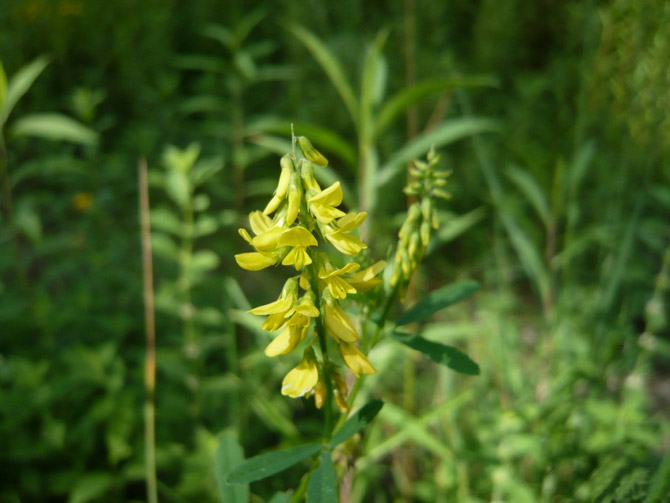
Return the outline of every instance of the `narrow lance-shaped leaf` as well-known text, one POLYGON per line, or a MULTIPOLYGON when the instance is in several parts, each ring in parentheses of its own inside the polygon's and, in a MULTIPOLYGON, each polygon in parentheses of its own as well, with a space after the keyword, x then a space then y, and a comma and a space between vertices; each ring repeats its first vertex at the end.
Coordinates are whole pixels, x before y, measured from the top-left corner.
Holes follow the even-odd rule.
POLYGON ((248 484, 231 484, 226 481, 226 474, 241 463, 244 459, 243 451, 235 435, 232 431, 227 431, 221 436, 215 456, 215 475, 220 497, 222 503, 248 503, 249 497, 249 488, 248 484))
POLYGON ((423 157, 433 145, 436 148, 476 134, 498 130, 497 124, 493 121, 488 119, 468 117, 445 121, 432 130, 418 136, 392 155, 379 172, 377 180, 378 187, 384 184, 404 170, 407 163, 412 160, 423 157))
POLYGON ((353 121, 357 124, 358 108, 357 100, 340 64, 330 50, 311 32, 299 25, 295 24, 290 24, 287 28, 290 32, 304 44, 326 73, 342 99, 353 121))
POLYGON ((331 457, 330 452, 326 451, 321 454, 321 460, 320 465, 310 476, 307 491, 307 503, 338 503, 337 484, 335 471, 331 457))
POLYGON ((376 125, 374 136, 379 137, 396 120, 404 113, 407 108, 428 98, 457 87, 493 86, 498 82, 491 77, 481 76, 474 76, 472 77, 463 77, 425 80, 413 86, 407 87, 396 93, 385 102, 377 117, 376 125))
POLYGON ((397 321, 397 325, 404 325, 426 319, 437 312, 470 296, 480 288, 479 283, 473 280, 466 280, 453 283, 434 291, 403 313, 397 321))
POLYGON ((44 57, 41 57, 22 68, 11 78, 7 84, 6 96, 0 112, 0 128, 4 125, 9 115, 18 101, 29 89, 37 78, 48 64, 48 60, 44 57))
POLYGON ((533 207, 547 229, 551 224, 552 218, 552 214, 549 203, 542 188, 534 177, 526 171, 510 164, 507 169, 506 174, 511 181, 516 185, 533 207))
POLYGON ((24 116, 16 122, 12 129, 13 134, 20 136, 31 136, 58 141, 65 141, 87 145, 96 145, 98 141, 98 133, 75 120, 60 114, 33 114, 35 115, 24 116))
POLYGON ((419 336, 411 336, 397 332, 392 332, 391 337, 407 346, 424 354, 437 363, 444 365, 458 372, 470 375, 477 375, 480 373, 479 366, 464 353, 454 347, 431 341, 419 336))
POLYGON ((309 457, 319 452, 322 448, 322 444, 312 443, 308 443, 302 445, 287 449, 271 452, 250 458, 231 471, 228 475, 227 480, 230 483, 245 483, 263 479, 276 473, 280 472, 309 457))
POLYGON ((349 418, 334 434, 329 443, 329 447, 332 448, 341 443, 347 440, 370 423, 374 418, 382 407, 384 403, 379 399, 369 402, 349 418))

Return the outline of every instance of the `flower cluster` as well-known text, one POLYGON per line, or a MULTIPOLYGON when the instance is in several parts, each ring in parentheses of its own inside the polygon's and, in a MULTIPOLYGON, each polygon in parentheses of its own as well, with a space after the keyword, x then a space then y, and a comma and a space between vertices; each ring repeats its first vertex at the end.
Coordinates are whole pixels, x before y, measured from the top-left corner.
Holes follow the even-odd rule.
POLYGON ((343 362, 357 375, 375 373, 374 367, 356 345, 359 335, 351 320, 339 304, 349 295, 369 291, 383 281, 377 277, 385 266, 384 260, 362 270, 359 263, 351 262, 336 268, 322 248, 327 242, 345 256, 355 255, 367 247, 353 232, 366 220, 367 213, 346 213, 339 208, 344 198, 340 184, 336 182, 322 190, 315 177, 315 165, 326 167, 327 161, 304 136, 293 139, 294 152, 281 158, 279 182, 273 196, 263 211, 254 211, 248 216, 253 237, 244 227, 238 232, 256 251, 235 255, 238 265, 247 270, 256 271, 279 264, 293 267, 299 273, 286 281, 277 300, 250 310, 252 314, 266 316, 262 329, 277 333, 264 351, 270 357, 288 354, 306 340, 302 361, 285 376, 282 385, 281 393, 293 397, 314 395, 318 408, 323 404, 326 395, 325 374, 333 383, 335 397, 340 408, 346 408, 346 386, 342 377, 331 363, 327 353, 328 339, 338 347, 343 362), (313 347, 320 349, 320 362, 313 347))
POLYGON ((407 195, 417 199, 409 207, 406 219, 403 223, 399 232, 399 242, 394 261, 394 269, 391 281, 392 286, 407 284, 421 261, 434 231, 440 227, 436 209, 436 199, 447 199, 451 196, 442 188, 446 185, 446 179, 451 172, 435 170, 440 158, 432 148, 427 156, 427 162, 419 161, 414 161, 414 165, 410 171, 413 180, 404 190, 407 195))

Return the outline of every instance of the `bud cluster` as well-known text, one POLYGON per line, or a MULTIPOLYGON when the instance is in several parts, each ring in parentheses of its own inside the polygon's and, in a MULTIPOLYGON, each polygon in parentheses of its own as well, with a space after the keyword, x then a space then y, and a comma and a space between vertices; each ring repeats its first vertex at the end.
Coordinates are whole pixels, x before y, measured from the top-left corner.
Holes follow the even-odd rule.
POLYGON ((450 172, 436 169, 440 157, 432 147, 427 156, 427 162, 419 161, 414 161, 414 166, 409 170, 412 180, 404 190, 407 195, 416 199, 409 207, 406 218, 402 225, 398 235, 399 241, 395 256, 393 274, 391 280, 391 286, 407 284, 421 261, 424 255, 432 235, 439 227, 439 221, 436 208, 437 199, 447 199, 451 196, 443 189, 450 172))

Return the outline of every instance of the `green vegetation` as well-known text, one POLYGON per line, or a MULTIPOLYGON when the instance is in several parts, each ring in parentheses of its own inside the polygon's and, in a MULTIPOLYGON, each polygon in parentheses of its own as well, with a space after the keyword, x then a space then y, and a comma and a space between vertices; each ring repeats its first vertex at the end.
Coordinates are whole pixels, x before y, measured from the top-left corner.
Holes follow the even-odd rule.
POLYGON ((379 3, 160 1, 4 0, 0 16, 0 502, 147 502, 145 457, 155 455, 158 502, 243 502, 336 501, 332 488, 335 473, 341 502, 663 503, 670 500, 670 12, 665 0, 476 1, 379 3), (269 268, 261 274, 238 269, 233 255, 250 250, 238 234, 252 211, 264 207, 278 184, 280 157, 291 150, 291 125, 331 161, 314 172, 323 188, 340 180, 345 210, 371 213, 359 234, 369 245, 360 262, 388 261, 384 287, 389 288, 402 222, 422 233, 420 212, 406 218, 413 202, 411 160, 424 159, 433 145, 441 157, 439 168, 451 171, 445 188, 451 198, 434 200, 440 224, 425 250, 402 301, 384 306, 360 303, 361 332, 386 335, 365 348, 377 372, 356 384, 352 417, 335 422, 330 442, 322 443, 324 415, 310 400, 281 396, 281 381, 303 353, 270 359, 262 353, 272 338, 249 309, 275 300, 286 279, 286 268, 269 268), (147 161, 154 288, 144 289, 138 177, 147 161), (145 300, 155 299, 156 388, 152 403, 150 373, 145 377, 145 300), (145 413, 155 414, 155 431, 145 430, 145 413), (269 466, 281 474, 263 478, 269 466))

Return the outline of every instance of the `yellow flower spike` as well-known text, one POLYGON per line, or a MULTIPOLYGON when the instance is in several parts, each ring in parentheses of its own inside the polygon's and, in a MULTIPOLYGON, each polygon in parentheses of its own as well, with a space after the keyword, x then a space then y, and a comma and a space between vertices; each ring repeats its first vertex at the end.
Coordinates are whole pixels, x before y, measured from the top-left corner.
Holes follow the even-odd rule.
POLYGON ((248 252, 246 253, 236 254, 235 259, 238 265, 245 270, 256 271, 264 269, 275 264, 278 260, 277 254, 273 254, 256 252, 248 252))
POLYGON ((289 189, 289 187, 291 176, 294 171, 294 166, 288 153, 280 159, 281 172, 277 188, 272 198, 262 213, 268 215, 275 211, 284 199, 289 189))
POLYGON ((318 244, 316 239, 308 230, 303 227, 298 226, 285 230, 279 237, 277 245, 281 247, 288 246, 293 248, 286 256, 282 262, 282 265, 294 265, 296 270, 300 270, 303 266, 311 264, 312 260, 305 249, 310 246, 315 246, 318 244))
POLYGON ((382 260, 377 262, 371 266, 361 271, 347 279, 347 282, 355 288, 359 292, 366 292, 373 289, 373 288, 382 283, 382 279, 376 277, 386 266, 386 262, 382 260))
POLYGON ((334 269, 330 263, 326 262, 323 268, 320 269, 318 276, 327 287, 334 298, 342 300, 345 299, 347 294, 353 294, 357 293, 356 288, 351 285, 348 281, 338 276, 344 274, 354 272, 361 266, 356 263, 350 263, 339 269, 334 269))
POLYGON ((281 393, 294 398, 301 397, 313 391, 318 382, 318 371, 315 357, 312 348, 306 348, 302 361, 286 375, 282 383, 281 393))
POLYGON ((362 352, 353 344, 339 343, 339 348, 343 359, 345 363, 358 378, 362 374, 372 374, 376 373, 376 369, 362 352))
POLYGON ((308 199, 309 207, 312 214, 323 224, 328 224, 337 218, 343 217, 347 214, 336 208, 342 203, 343 195, 339 180, 324 190, 312 196, 308 199))
POLYGON ((249 313, 257 315, 269 315, 283 313, 287 313, 293 306, 296 303, 298 294, 298 277, 291 277, 285 283, 279 297, 277 300, 265 305, 259 306, 248 311, 249 313))
POLYGON ((325 302, 325 323, 329 333, 337 340, 350 343, 355 342, 359 339, 358 334, 347 314, 344 312, 337 301, 324 294, 325 302))

